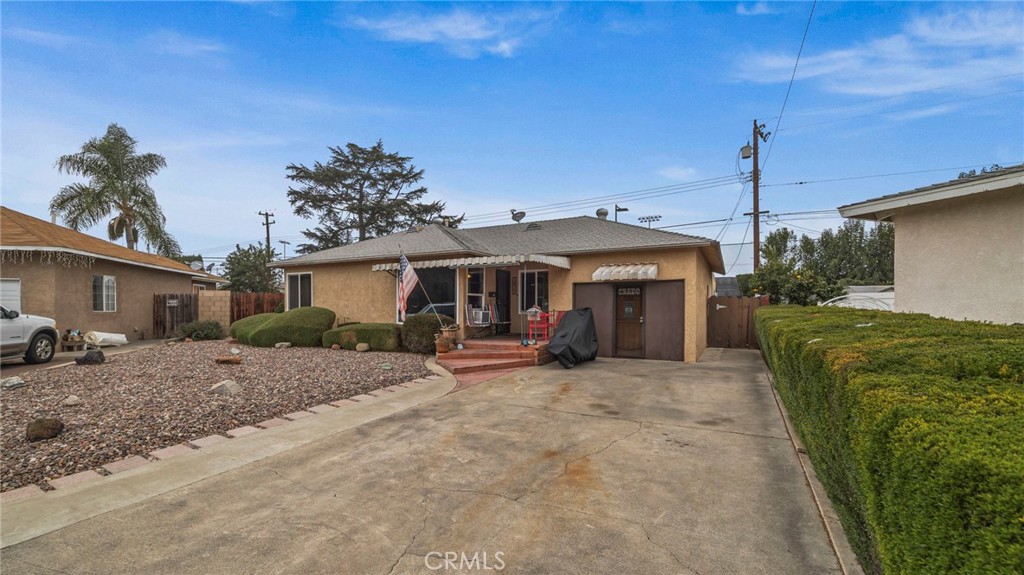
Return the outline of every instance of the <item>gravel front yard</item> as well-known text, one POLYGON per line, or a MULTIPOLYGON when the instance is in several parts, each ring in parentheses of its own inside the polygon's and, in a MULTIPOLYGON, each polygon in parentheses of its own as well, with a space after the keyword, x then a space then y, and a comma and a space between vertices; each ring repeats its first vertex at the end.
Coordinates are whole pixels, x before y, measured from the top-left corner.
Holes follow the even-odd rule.
POLYGON ((109 357, 105 364, 94 366, 71 366, 22 374, 28 386, 0 392, 2 455, 0 492, 35 483, 48 490, 45 480, 99 467, 131 455, 145 455, 150 451, 271 419, 279 416, 429 375, 424 363, 427 356, 417 354, 373 352, 362 353, 314 348, 264 349, 218 341, 164 345, 109 357), (26 423, 39 416, 55 416, 64 422, 65 430, 54 439, 30 443, 25 438, 26 423), (232 397, 209 393, 209 387, 227 378, 240 384, 243 390, 232 397), (228 355, 232 346, 241 350, 242 365, 215 365, 214 357, 228 355), (77 395, 85 403, 72 407, 61 404, 70 395, 77 395), (386 363, 392 366, 390 370, 380 367, 386 363))

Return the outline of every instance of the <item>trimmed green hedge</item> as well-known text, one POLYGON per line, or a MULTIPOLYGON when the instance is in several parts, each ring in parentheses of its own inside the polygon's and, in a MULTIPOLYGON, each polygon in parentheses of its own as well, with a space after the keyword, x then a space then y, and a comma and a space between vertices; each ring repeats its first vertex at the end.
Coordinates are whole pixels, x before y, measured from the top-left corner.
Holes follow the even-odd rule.
POLYGON ((850 541, 867 573, 904 574, 968 573, 973 574, 1024 573, 1024 328, 938 319, 923 315, 822 307, 769 306, 756 310, 756 332, 783 402, 840 517, 850 541))
POLYGON ((397 351, 401 349, 400 336, 400 329, 398 325, 391 323, 352 323, 337 327, 324 333, 322 337, 322 346, 328 348, 335 344, 340 344, 343 349, 354 350, 357 343, 367 343, 372 351, 397 351))
POLYGON ((258 314, 238 320, 232 323, 229 328, 229 334, 243 343, 247 343, 250 339, 253 332, 259 328, 264 324, 280 314, 271 312, 267 313, 258 314))
POLYGON ((436 316, 432 314, 419 314, 407 317, 401 329, 402 344, 407 351, 415 353, 430 354, 435 353, 435 334, 439 333, 441 325, 449 326, 456 324, 454 319, 445 315, 436 316))
POLYGON ((241 343, 258 347, 271 347, 280 342, 288 342, 297 347, 320 347, 324 332, 331 328, 335 320, 335 313, 327 308, 313 307, 301 307, 282 313, 259 314, 236 322, 231 327, 232 335, 238 339, 241 343), (240 326, 241 322, 251 322, 240 326))

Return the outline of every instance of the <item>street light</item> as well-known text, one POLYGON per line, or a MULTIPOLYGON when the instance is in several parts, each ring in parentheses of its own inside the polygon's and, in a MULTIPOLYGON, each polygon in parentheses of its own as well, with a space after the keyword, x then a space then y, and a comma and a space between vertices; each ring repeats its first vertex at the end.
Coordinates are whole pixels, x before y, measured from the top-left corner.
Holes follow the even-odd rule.
POLYGON ((620 207, 617 203, 614 207, 615 217, 615 222, 619 221, 618 220, 617 217, 619 212, 629 211, 629 209, 625 207, 620 207))

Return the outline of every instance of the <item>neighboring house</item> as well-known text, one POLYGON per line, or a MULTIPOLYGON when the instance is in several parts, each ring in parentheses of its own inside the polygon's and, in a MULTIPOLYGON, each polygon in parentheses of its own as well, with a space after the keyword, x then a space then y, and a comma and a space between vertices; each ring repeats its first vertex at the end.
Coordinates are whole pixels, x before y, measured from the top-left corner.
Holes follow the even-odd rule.
POLYGON ((739 297, 743 295, 739 287, 737 278, 733 276, 721 276, 716 278, 715 277, 716 284, 715 295, 722 297, 739 297))
POLYGON ((0 206, 0 291, 5 307, 56 319, 58 327, 62 332, 69 329, 125 334, 129 340, 141 339, 152 332, 155 294, 172 293, 190 293, 199 285, 215 287, 222 279, 173 260, 118 245, 0 206))
POLYGON ((401 251, 410 259, 425 290, 417 288, 410 297, 408 313, 416 313, 431 304, 454 303, 463 336, 475 334, 465 327, 473 310, 495 309, 499 326, 512 335, 527 333, 527 310, 535 306, 547 311, 563 311, 578 307, 592 307, 598 334, 600 356, 696 361, 706 346, 706 301, 714 290, 713 272, 725 272, 719 244, 712 240, 583 216, 572 218, 457 230, 436 224, 273 263, 285 271, 287 308, 314 305, 333 309, 340 319, 367 322, 398 322, 396 269, 401 251))
POLYGON ((840 207, 843 217, 892 222, 895 226, 895 293, 894 310, 898 312, 917 312, 959 320, 975 320, 999 323, 1024 323, 1024 165, 1018 165, 840 207))

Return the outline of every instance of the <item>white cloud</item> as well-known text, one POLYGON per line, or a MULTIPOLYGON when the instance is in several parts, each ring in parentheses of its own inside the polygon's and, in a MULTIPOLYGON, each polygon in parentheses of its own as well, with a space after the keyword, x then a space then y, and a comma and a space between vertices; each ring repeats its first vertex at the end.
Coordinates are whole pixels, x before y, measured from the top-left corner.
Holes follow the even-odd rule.
POLYGON ((80 44, 82 40, 74 36, 39 30, 24 28, 11 28, 4 31, 4 36, 7 38, 53 49, 61 49, 69 46, 73 44, 80 44))
POLYGON ((696 169, 688 167, 678 166, 668 166, 658 170, 658 175, 659 175, 667 179, 681 181, 691 181, 695 179, 698 173, 696 169))
POLYGON ((161 30, 146 37, 145 42, 157 53, 189 57, 194 57, 223 52, 227 50, 226 46, 216 41, 200 38, 187 36, 171 30, 161 30))
POLYGON ((737 4, 736 10, 736 14, 744 16, 752 16, 773 14, 774 12, 767 2, 761 1, 750 5, 742 3, 737 4))
POLYGON ((352 18, 348 24, 353 27, 372 31, 385 40, 398 42, 436 44, 459 57, 472 59, 484 54, 491 54, 507 58, 511 58, 527 38, 540 32, 558 16, 558 11, 519 10, 502 13, 472 12, 458 7, 447 13, 435 15, 426 15, 410 13, 399 14, 380 19, 352 18))
MULTIPOLYGON (((1015 6, 998 6, 990 9, 972 8, 912 18, 898 34, 873 39, 818 54, 806 53, 800 61, 797 76, 799 80, 816 80, 827 93, 882 97, 903 95, 934 90, 953 84, 955 78, 961 84, 1021 71, 1024 48, 1023 12, 1015 6)), ((760 83, 787 83, 792 72, 794 54, 747 54, 740 57, 737 76, 742 80, 760 83)))

